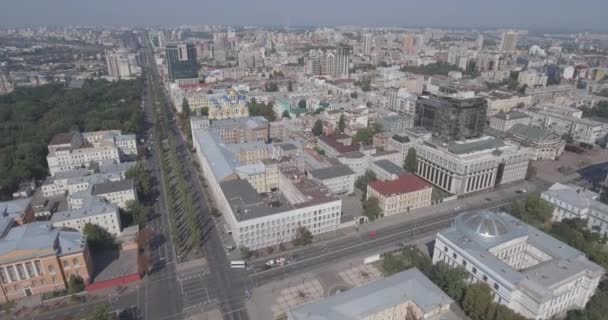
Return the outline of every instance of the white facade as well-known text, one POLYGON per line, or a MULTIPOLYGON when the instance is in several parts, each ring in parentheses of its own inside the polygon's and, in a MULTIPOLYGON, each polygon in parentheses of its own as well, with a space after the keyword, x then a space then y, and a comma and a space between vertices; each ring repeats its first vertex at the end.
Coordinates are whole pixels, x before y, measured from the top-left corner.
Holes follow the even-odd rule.
POLYGON ((47 158, 50 174, 54 175, 58 172, 68 171, 80 168, 88 168, 91 163, 98 163, 109 160, 119 163, 125 157, 137 155, 136 136, 131 134, 123 135, 117 130, 110 131, 105 131, 82 133, 74 132, 70 134, 61 134, 67 139, 53 141, 48 145, 49 152, 47 158))
POLYGON ((435 147, 425 144, 416 145, 417 165, 417 175, 450 193, 459 195, 492 188, 496 185, 508 183, 525 179, 529 161, 527 149, 512 144, 508 144, 494 138, 484 137, 479 139, 471 140, 461 143, 457 142, 446 148, 439 146, 435 147), (499 166, 503 169, 499 173, 499 166))
POLYGON ((118 207, 113 204, 104 203, 94 199, 94 202, 83 208, 55 213, 52 217, 51 220, 53 227, 63 227, 75 229, 82 232, 86 224, 90 223, 91 224, 97 225, 112 234, 116 236, 120 235, 121 231, 121 222, 118 207))
POLYGON ((572 137, 575 141, 593 144, 604 139, 608 131, 608 124, 586 119, 577 118, 576 115, 556 112, 550 107, 542 107, 524 111, 531 117, 530 125, 542 127, 552 131, 561 136, 568 135, 572 137))
POLYGON ((595 291, 600 279, 605 271, 602 267, 588 260, 583 253, 505 213, 483 211, 463 213, 456 218, 453 226, 437 234, 433 255, 433 264, 442 262, 454 267, 462 267, 468 271, 472 282, 486 283, 494 293, 494 301, 504 305, 527 318, 534 319, 550 319, 563 315, 569 310, 583 308, 595 291))
POLYGON ((241 221, 235 221, 229 218, 234 241, 240 246, 245 246, 250 249, 254 250, 277 245, 291 241, 295 239, 299 227, 304 227, 308 229, 313 236, 326 232, 333 231, 337 229, 340 223, 341 209, 341 200, 337 200, 332 202, 291 210, 263 217, 241 221))
POLYGON ((529 87, 547 87, 548 76, 544 74, 539 72, 529 71, 521 71, 518 77, 518 81, 520 85, 526 85, 529 87))
POLYGON ((553 220, 558 221, 565 219, 579 218, 587 221, 587 225, 590 230, 601 233, 603 235, 608 235, 608 206, 600 201, 597 193, 572 185, 565 185, 556 183, 541 194, 541 198, 553 205, 554 209, 553 214, 553 220))

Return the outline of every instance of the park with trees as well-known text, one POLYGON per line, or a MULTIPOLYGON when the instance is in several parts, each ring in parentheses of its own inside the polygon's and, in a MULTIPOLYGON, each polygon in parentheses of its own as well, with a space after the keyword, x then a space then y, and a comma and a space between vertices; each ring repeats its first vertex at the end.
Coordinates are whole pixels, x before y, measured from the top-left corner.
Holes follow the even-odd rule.
POLYGON ((140 105, 143 83, 141 79, 110 82, 103 80, 87 80, 81 89, 66 89, 62 84, 50 84, 32 88, 19 88, 8 95, 0 96, 0 168, 0 199, 8 199, 19 183, 33 178, 42 179, 48 175, 46 159, 48 143, 54 135, 74 130, 83 131, 93 131, 114 129, 129 133, 142 133, 143 112, 140 105))

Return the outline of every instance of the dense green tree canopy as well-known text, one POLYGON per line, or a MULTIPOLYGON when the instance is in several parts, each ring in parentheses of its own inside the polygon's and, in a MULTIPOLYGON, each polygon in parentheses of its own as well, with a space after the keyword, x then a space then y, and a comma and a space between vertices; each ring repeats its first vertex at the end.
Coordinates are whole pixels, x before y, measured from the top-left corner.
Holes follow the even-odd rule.
POLYGON ((66 89, 61 85, 53 84, 32 88, 19 88, 10 94, 0 97, 0 196, 7 198, 21 181, 33 178, 41 179, 47 175, 46 155, 48 151, 46 147, 51 138, 56 134, 72 130, 89 131, 116 129, 122 130, 127 133, 139 133, 142 129, 143 112, 140 105, 142 90, 142 80, 136 80, 109 82, 102 80, 87 81, 81 89, 66 89))
POLYGON ((401 71, 431 76, 434 75, 445 75, 447 76, 450 71, 461 71, 463 70, 454 65, 451 65, 445 62, 439 62, 421 66, 405 66, 401 68, 401 71))

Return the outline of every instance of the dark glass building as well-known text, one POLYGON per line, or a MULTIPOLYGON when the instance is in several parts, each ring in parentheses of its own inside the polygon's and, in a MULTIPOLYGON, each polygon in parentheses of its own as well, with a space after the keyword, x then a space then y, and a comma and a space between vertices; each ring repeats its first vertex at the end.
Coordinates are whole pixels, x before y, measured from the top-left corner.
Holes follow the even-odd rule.
POLYGON ((463 98, 448 97, 433 95, 427 96, 421 96, 416 103, 415 118, 415 126, 423 127, 432 132, 433 136, 441 140, 446 141, 459 140, 478 137, 482 135, 485 127, 487 108, 487 102, 483 97, 463 98))
POLYGON ((168 70, 168 74, 170 81, 174 81, 176 79, 181 79, 198 78, 198 70, 196 50, 193 44, 188 44, 182 43, 178 44, 172 43, 174 44, 167 44, 166 49, 166 55, 168 70))

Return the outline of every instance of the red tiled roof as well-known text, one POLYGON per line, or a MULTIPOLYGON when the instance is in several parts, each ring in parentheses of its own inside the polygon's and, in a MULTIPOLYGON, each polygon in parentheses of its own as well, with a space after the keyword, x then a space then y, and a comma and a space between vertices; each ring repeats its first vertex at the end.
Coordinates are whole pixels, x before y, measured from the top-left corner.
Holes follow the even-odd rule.
POLYGON ((415 175, 410 173, 405 174, 401 175, 398 179, 390 181, 375 181, 370 183, 369 186, 381 194, 387 197, 392 195, 396 195, 408 193, 422 190, 427 188, 431 188, 432 185, 415 175))

